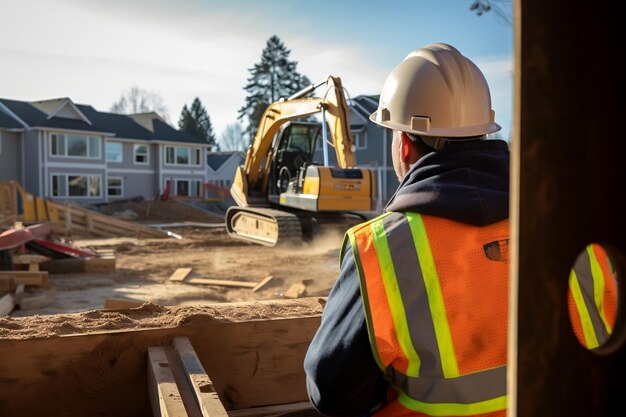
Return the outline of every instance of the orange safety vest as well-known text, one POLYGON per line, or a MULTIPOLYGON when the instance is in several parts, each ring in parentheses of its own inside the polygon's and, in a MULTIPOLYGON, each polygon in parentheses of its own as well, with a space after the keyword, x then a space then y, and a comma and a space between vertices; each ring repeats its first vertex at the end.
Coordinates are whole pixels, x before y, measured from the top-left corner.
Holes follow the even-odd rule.
POLYGON ((568 302, 569 314, 574 332, 581 344, 590 350, 603 345, 609 337, 615 324, 617 305, 617 285, 609 259, 604 250, 598 244, 590 244, 579 256, 570 272, 569 281, 568 302))
POLYGON ((375 417, 425 416, 505 416, 507 403, 506 390, 508 296, 508 254, 509 224, 508 219, 482 228, 441 218, 413 213, 399 213, 389 212, 349 230, 346 235, 350 241, 360 279, 360 286, 371 345, 375 360, 392 388, 394 398, 377 413, 375 417))

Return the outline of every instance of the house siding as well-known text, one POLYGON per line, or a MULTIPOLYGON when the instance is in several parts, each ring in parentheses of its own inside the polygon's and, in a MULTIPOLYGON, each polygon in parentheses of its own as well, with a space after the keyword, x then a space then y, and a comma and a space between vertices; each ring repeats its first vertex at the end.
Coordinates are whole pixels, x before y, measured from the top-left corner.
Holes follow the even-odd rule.
POLYGON ((40 184, 42 180, 40 167, 43 169, 44 162, 42 158, 41 143, 39 139, 41 132, 36 130, 31 130, 24 132, 23 145, 24 150, 23 154, 24 166, 23 168, 24 176, 22 185, 27 192, 37 195, 42 195, 43 187, 40 188, 40 184))
POLYGON ((0 130, 0 181, 4 181, 19 180, 20 176, 21 144, 21 133, 9 132, 0 130))
MULTIPOLYGON (((108 196, 108 201, 114 201, 118 199, 125 199, 129 198, 142 197, 146 199, 154 199, 157 195, 158 189, 154 174, 147 174, 127 172, 123 173, 107 171, 108 178, 121 178, 123 193, 121 196, 108 196)), ((105 184, 105 195, 107 190, 106 183, 105 184)))

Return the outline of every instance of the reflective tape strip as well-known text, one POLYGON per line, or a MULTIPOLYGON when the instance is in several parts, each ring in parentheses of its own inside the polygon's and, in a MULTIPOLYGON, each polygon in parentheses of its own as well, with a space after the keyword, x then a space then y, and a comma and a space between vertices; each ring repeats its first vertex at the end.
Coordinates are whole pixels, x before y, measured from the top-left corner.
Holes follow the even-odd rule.
POLYGON ((386 366, 383 362, 380 356, 375 339, 375 335, 373 329, 373 321, 371 315, 371 310, 369 304, 369 299, 366 287, 365 280, 356 240, 353 229, 350 229, 347 233, 355 260, 355 262, 360 280, 360 292, 364 305, 364 310, 369 339, 373 354, 375 360, 380 369, 384 370, 386 366))
POLYGON ((379 263, 382 278, 392 318, 396 336, 401 350, 408 361, 408 366, 406 372, 408 375, 415 376, 419 375, 420 360, 412 343, 407 322, 407 318, 394 267, 391 256, 383 222, 384 221, 380 220, 375 222, 370 225, 374 239, 374 244, 379 263))
POLYGON ((569 283, 572 298, 576 306, 576 310, 578 314, 582 329, 585 346, 590 350, 599 346, 590 316, 589 317, 589 312, 586 307, 583 294, 579 285, 579 280, 573 268, 570 272, 569 283))
POLYGON ((418 266, 417 254, 413 245, 408 245, 407 242, 413 242, 413 237, 406 216, 402 215, 386 217, 383 221, 393 264, 397 266, 395 270, 399 289, 403 299, 406 317, 412 344, 420 360, 419 375, 426 377, 443 377, 443 373, 433 321, 429 307, 425 285, 421 270, 418 266))
POLYGON ((386 374, 399 392, 398 398, 400 403, 407 408, 434 416, 462 416, 489 413, 506 409, 507 404, 506 383, 507 366, 504 366, 489 370, 449 379, 436 379, 408 377, 392 369, 386 374))
MULTIPOLYGON (((592 349, 598 346, 609 338, 609 334, 602 319, 599 310, 604 302, 596 305, 596 281, 604 279, 599 268, 595 275, 593 269, 589 251, 584 251, 577 259, 574 268, 575 272, 574 277, 580 289, 580 295, 582 299, 582 304, 577 301, 576 294, 573 293, 574 297, 581 320, 587 348, 592 349)), ((604 297, 604 289, 600 295, 604 297)), ((601 287, 604 288, 604 283, 601 287)))
POLYGON ((593 245, 587 245, 587 251, 590 262, 590 267, 594 283, 594 301, 601 319, 604 325, 604 328, 606 332, 606 339, 612 332, 612 327, 607 320, 604 308, 605 284, 605 280, 604 273, 595 254, 593 245))
POLYGON ((438 276, 424 224, 421 215, 414 213, 406 213, 406 214, 416 247, 419 263, 424 281, 438 345, 442 364, 443 374, 445 378, 453 378, 459 376, 459 370, 453 343, 438 276))

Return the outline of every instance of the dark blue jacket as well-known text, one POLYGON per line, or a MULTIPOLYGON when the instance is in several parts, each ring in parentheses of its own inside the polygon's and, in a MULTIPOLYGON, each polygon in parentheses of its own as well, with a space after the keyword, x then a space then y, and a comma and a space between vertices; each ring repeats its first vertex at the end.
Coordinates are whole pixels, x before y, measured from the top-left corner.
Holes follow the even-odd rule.
MULTIPOLYGON (((309 398, 318 411, 327 416, 349 417, 366 415, 385 402, 387 386, 375 361, 371 350, 360 292, 358 274, 349 241, 345 243, 340 275, 329 295, 322 316, 321 324, 308 349, 304 363, 309 398)), ((499 140, 454 143, 439 151, 426 155, 413 165, 384 210, 401 212, 408 211, 441 217, 473 225, 487 225, 509 218, 509 154, 507 142, 499 140)))

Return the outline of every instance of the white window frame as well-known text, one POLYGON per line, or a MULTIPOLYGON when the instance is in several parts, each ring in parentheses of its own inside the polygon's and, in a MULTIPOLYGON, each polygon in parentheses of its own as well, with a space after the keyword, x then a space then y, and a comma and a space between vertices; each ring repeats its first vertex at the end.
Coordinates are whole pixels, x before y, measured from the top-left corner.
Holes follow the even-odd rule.
POLYGON ((48 153, 51 158, 81 159, 98 160, 102 158, 102 136, 97 136, 81 134, 70 134, 58 132, 50 132, 48 136, 49 138, 49 149, 48 153), (68 155, 68 137, 71 136, 81 137, 86 139, 86 156, 74 155, 68 155), (63 148, 61 154, 54 154, 53 151, 55 147, 52 145, 53 141, 53 136, 63 136, 63 148), (91 142, 92 138, 97 140, 98 156, 90 156, 92 147, 91 142))
POLYGON ((147 144, 134 144, 133 147, 133 163, 137 165, 148 165, 150 162, 150 146, 147 144), (145 155, 146 155, 146 161, 144 162, 138 162, 137 159, 137 148, 141 146, 145 146, 147 151, 145 155))
POLYGON ((123 144, 122 142, 112 141, 106 141, 105 146, 105 156, 106 162, 117 163, 122 163, 124 158, 123 157, 123 144), (120 147, 120 159, 118 160, 110 160, 108 157, 108 153, 107 146, 110 145, 115 145, 113 144, 121 146, 120 147))
POLYGON ((167 182, 171 179, 173 182, 173 189, 170 191, 172 196, 179 196, 178 191, 178 182, 187 182, 187 185, 190 192, 194 191, 192 187, 192 183, 198 183, 197 188, 198 194, 189 194, 183 197, 202 197, 202 191, 203 193, 202 186, 203 180, 198 179, 178 178, 169 178, 164 180, 164 184, 163 189, 167 188, 167 182))
POLYGON ((367 132, 365 131, 361 131, 363 132, 353 133, 355 145, 356 150, 357 149, 367 149, 367 132), (363 144, 359 145, 359 138, 363 138, 362 139, 363 144))
POLYGON ((107 179, 106 189, 107 197, 118 198, 124 197, 124 177, 113 176, 109 176, 107 179), (115 186, 115 189, 119 188, 120 192, 120 194, 119 195, 109 194, 109 188, 112 188, 109 184, 109 180, 117 180, 121 181, 119 187, 115 186))
MULTIPOLYGON (((50 196, 54 198, 81 199, 88 199, 103 198, 103 183, 101 174, 77 173, 51 173, 49 177, 50 187, 50 196), (87 177, 89 182, 91 181, 90 177, 97 177, 100 185, 98 190, 99 194, 97 195, 87 195, 73 196, 69 195, 69 176, 87 177), (54 185, 54 177, 65 177, 65 189, 63 195, 53 195, 54 185)), ((87 191, 89 194, 89 183, 87 187, 87 191)))
POLYGON ((163 158, 164 165, 171 166, 191 166, 198 167, 202 165, 202 148, 198 147, 182 146, 166 145, 163 158), (187 150, 188 159, 189 163, 185 164, 176 162, 177 156, 176 154, 178 149, 183 149, 187 150), (167 162, 169 148, 173 149, 174 162, 167 162), (196 163, 192 163, 193 159, 192 156, 195 152, 196 156, 196 163))

